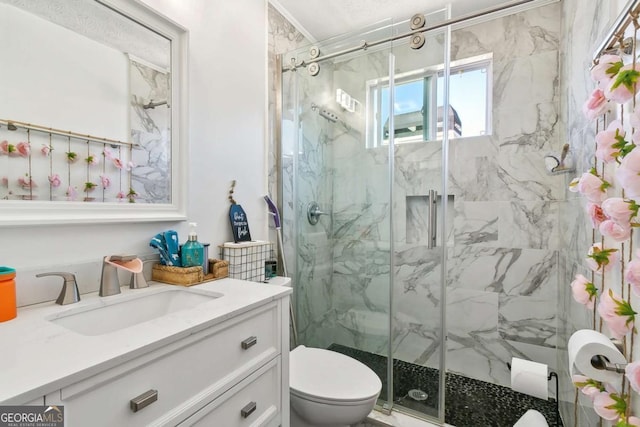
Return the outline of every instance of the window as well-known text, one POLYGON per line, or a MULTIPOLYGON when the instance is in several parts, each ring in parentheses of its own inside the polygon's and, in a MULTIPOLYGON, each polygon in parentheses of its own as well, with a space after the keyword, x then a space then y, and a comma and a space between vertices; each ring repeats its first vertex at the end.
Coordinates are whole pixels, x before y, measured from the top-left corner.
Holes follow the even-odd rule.
MULTIPOLYGON (((442 139, 444 111, 444 66, 439 66, 395 76, 394 113, 394 135, 396 144, 442 139)), ((491 90, 491 54, 452 63, 450 69, 448 134, 450 138, 474 136, 490 134, 491 90)), ((367 147, 373 147, 389 144, 389 78, 367 82, 367 147)))

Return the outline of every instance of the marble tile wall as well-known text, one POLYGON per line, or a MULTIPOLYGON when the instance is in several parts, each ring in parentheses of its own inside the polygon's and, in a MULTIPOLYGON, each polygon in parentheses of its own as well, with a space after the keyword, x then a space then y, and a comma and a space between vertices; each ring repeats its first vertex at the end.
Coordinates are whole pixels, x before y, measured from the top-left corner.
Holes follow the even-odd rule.
MULTIPOLYGON (((447 233, 446 292, 447 370, 509 387, 510 377, 506 363, 513 357, 532 359, 555 367, 557 263, 560 240, 558 223, 559 205, 564 195, 562 178, 546 175, 543 158, 546 153, 558 149, 558 53, 560 33, 560 4, 554 4, 452 32, 452 60, 493 53, 493 118, 491 135, 456 139, 450 141, 448 185, 453 198, 452 228, 447 233)), ((440 146, 422 147, 411 145, 397 148, 395 163, 396 175, 394 203, 398 209, 394 218, 396 237, 394 304, 395 333, 394 338, 395 356, 407 361, 438 367, 440 295, 437 290, 441 275, 441 264, 438 253, 408 242, 403 232, 403 200, 441 186, 440 165, 427 159, 440 159, 440 146), (421 251, 420 262, 412 262, 404 254, 421 251)))
MULTIPOLYGON (((563 352, 556 358, 556 345, 562 350, 570 333, 589 320, 573 306, 567 286, 582 261, 586 237, 581 203, 565 190, 569 177, 547 175, 542 157, 570 141, 580 169, 591 155, 583 149, 585 139, 593 136, 579 109, 590 88, 586 73, 593 44, 616 13, 611 5, 596 3, 578 7, 578 0, 565 1, 453 32, 452 59, 493 52, 493 134, 451 141, 448 189, 454 197, 446 253, 447 369, 475 378, 509 386, 507 363, 514 356, 544 362, 565 375, 560 391, 569 392, 563 352), (572 28, 592 28, 590 32, 573 33, 572 28), (561 17, 572 17, 572 22, 561 27, 561 17)), ((293 112, 293 98, 283 100, 285 122, 300 113, 302 128, 283 129, 297 142, 284 155, 285 231, 291 271, 296 269, 300 336, 311 345, 343 344, 374 352, 386 348, 388 317, 393 314, 394 357, 420 364, 439 367, 442 253, 427 249, 423 242, 407 240, 406 201, 424 195, 429 188, 441 186, 438 160, 442 154, 438 146, 412 144, 395 149, 394 203, 389 204, 388 181, 388 152, 383 149, 364 149, 364 116, 340 111, 332 101, 332 93, 338 86, 362 98, 366 79, 386 75, 386 52, 380 51, 324 66, 319 78, 310 79, 306 73, 285 73, 284 84, 297 87, 301 108, 293 112), (295 218, 313 198, 331 213, 315 227, 295 218), (393 311, 389 311, 390 238, 389 215, 393 215, 395 243, 393 278, 393 311), (310 103, 327 106, 341 114, 338 123, 330 123, 313 112, 310 103)), ((291 51, 307 42, 274 10, 270 11, 273 45, 283 42, 281 51, 291 51)), ((563 417, 569 426, 574 415, 570 403, 563 403, 563 417)), ((393 48, 397 63, 409 64, 414 60, 402 58, 401 45, 393 48)), ((579 409, 580 425, 590 425, 588 409, 579 409)), ((423 65, 442 57, 432 51, 422 59, 423 65)), ((275 168, 270 171, 270 192, 275 195, 275 168)))
MULTIPOLYGON (((560 23, 559 3, 453 32, 452 60, 493 52, 493 135, 453 140, 450 145, 449 192, 454 195, 447 241, 447 331, 449 339, 447 369, 480 379, 509 386, 507 363, 514 356, 532 359, 555 366, 557 264, 560 241, 559 206, 564 195, 562 177, 546 175, 543 158, 547 152, 558 149, 558 54, 560 23)), ((319 197, 333 216, 321 219, 321 229, 298 223, 299 298, 298 313, 302 338, 316 345, 341 344, 375 352, 386 348, 388 316, 393 315, 393 342, 397 359, 439 367, 442 252, 427 249, 424 241, 407 239, 407 202, 441 187, 440 144, 408 144, 396 148, 393 205, 389 204, 388 148, 365 149, 364 112, 349 113, 338 109, 330 95, 339 86, 362 102, 366 97, 364 81, 387 75, 387 51, 381 50, 323 65, 320 76, 310 80, 305 73, 297 73, 303 123, 296 192, 302 213, 304 197, 319 197), (392 214, 395 240, 392 315, 389 310, 390 218, 392 214), (309 111, 311 101, 339 112, 340 119, 334 125, 309 111), (318 183, 332 189, 326 195, 318 183)), ((443 62, 442 35, 430 39, 431 49, 419 55, 395 45, 396 65, 403 71, 443 62)))
MULTIPOLYGON (((294 108, 295 104, 294 92, 290 88, 295 85, 297 76, 293 73, 282 73, 281 82, 285 96, 282 97, 282 125, 281 129, 284 145, 279 149, 275 133, 277 116, 276 109, 276 102, 279 95, 276 85, 277 77, 281 70, 276 69, 276 56, 292 51, 309 44, 308 40, 285 18, 269 3, 268 8, 268 81, 269 94, 268 99, 268 170, 268 192, 273 201, 279 206, 282 223, 281 230, 284 244, 284 251, 288 275, 295 278, 296 266, 296 248, 297 242, 295 228, 297 224, 294 214, 294 157, 298 143, 296 130, 293 126, 295 114, 294 108), (282 193, 278 189, 279 179, 281 179, 282 193), (282 199, 277 198, 282 194, 282 199)), ((277 242, 276 230, 272 227, 270 230, 269 241, 277 242)), ((296 287, 295 280, 292 286, 296 287)), ((272 221, 269 226, 274 226, 272 221)))
POLYGON ((146 109, 142 106, 152 101, 161 102, 169 99, 170 77, 169 73, 146 65, 130 58, 131 133, 132 141, 140 145, 141 149, 133 149, 131 159, 135 165, 131 172, 131 186, 136 193, 136 202, 155 203, 171 203, 171 152, 170 131, 171 109, 165 105, 146 109))

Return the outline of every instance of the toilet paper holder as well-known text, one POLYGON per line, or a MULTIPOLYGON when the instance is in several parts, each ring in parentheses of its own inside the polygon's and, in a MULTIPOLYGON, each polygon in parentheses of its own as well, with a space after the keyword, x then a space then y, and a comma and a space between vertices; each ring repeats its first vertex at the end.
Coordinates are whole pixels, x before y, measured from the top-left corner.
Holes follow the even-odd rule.
MULTIPOLYGON (((559 405, 559 378, 556 372, 552 371, 550 371, 547 377, 547 380, 550 381, 551 379, 555 379, 556 393, 556 399, 551 398, 551 401, 555 401, 556 407, 556 425, 559 425, 560 416, 559 405)), ((510 372, 511 370, 511 362, 506 362, 507 366, 509 370, 510 372)), ((592 362, 593 364, 593 359, 592 362)))
POLYGON ((605 356, 600 355, 596 355, 591 358, 591 365, 596 369, 600 370, 604 370, 618 373, 622 374, 625 373, 625 369, 627 365, 626 363, 624 364, 611 363, 605 356))
MULTIPOLYGON (((621 364, 615 363, 611 363, 607 357, 600 355, 596 355, 591 358, 590 363, 595 369, 608 371, 623 374, 628 363, 621 364)), ((614 344, 620 353, 624 354, 624 348, 623 343, 619 340, 615 339, 611 339, 611 343, 614 344)))

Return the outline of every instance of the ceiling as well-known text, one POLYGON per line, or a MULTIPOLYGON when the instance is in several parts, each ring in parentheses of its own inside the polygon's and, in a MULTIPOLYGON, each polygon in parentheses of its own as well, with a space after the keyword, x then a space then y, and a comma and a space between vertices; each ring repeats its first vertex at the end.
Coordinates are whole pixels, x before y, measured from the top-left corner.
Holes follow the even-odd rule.
POLYGON ((22 0, 0 0, 0 6, 3 4, 20 9, 28 13, 32 14, 110 47, 135 56, 157 66, 162 69, 170 69, 170 41, 136 22, 93 0, 50 0, 44 1, 22 0))
POLYGON ((308 38, 313 42, 325 40, 332 37, 356 31, 362 28, 390 18, 395 22, 400 22, 408 19, 417 13, 426 13, 439 10, 451 3, 451 12, 452 18, 458 17, 490 8, 515 2, 503 0, 338 0, 270 0, 273 6, 282 14, 308 38))

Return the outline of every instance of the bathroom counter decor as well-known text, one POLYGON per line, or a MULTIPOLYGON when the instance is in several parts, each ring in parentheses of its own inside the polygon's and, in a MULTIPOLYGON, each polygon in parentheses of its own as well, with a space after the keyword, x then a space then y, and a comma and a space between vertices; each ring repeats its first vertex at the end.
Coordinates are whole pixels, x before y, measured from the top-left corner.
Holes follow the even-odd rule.
POLYGON ((191 286, 228 277, 228 261, 224 261, 215 259, 209 259, 210 273, 204 274, 202 267, 198 266, 194 267, 184 267, 168 266, 160 264, 155 264, 152 269, 152 280, 173 285, 186 286, 191 286))
POLYGON ((221 258, 228 262, 228 273, 229 277, 239 279, 260 282, 265 281, 265 265, 266 261, 273 260, 274 256, 273 243, 266 241, 261 241, 257 240, 255 241, 233 243, 235 242, 227 242, 219 246, 221 258))
POLYGON ((178 287, 151 282, 149 288, 139 289, 122 288, 122 293, 104 298, 96 293, 82 294, 82 300, 69 306, 59 306, 52 301, 20 308, 18 317, 0 327, 0 342, 12 351, 0 352, 0 384, 0 405, 64 405, 64 425, 69 427, 86 426, 100 427, 158 425, 219 425, 227 427, 240 427, 246 425, 289 425, 289 397, 288 382, 289 360, 288 310, 290 287, 272 286, 231 279, 224 279, 189 288, 178 287), (242 418, 237 414, 251 402, 255 407, 242 418), (43 344, 46 348, 47 357, 42 358, 43 344))

